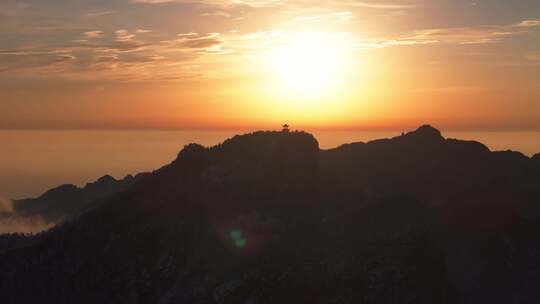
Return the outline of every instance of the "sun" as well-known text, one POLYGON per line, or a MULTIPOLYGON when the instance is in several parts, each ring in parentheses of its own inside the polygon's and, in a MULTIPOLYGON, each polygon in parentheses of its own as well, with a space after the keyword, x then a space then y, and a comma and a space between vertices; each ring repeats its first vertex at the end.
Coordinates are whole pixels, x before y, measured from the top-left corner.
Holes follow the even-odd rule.
POLYGON ((314 32, 301 32, 287 35, 285 39, 274 48, 271 49, 268 54, 268 62, 272 72, 282 87, 286 89, 288 93, 297 94, 319 94, 331 88, 339 81, 343 73, 345 53, 345 42, 342 36, 330 33, 314 32))

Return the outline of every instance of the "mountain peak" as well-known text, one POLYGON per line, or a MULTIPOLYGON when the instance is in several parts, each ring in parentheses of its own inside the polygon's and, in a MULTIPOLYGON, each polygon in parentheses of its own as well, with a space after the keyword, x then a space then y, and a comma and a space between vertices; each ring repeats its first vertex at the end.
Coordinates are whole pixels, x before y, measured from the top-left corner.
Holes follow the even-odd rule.
POLYGON ((259 131, 255 132, 241 135, 237 135, 231 138, 224 141, 222 145, 245 145, 269 143, 287 143, 291 144, 296 143, 304 143, 317 146, 318 148, 318 142, 313 136, 313 135, 303 131, 259 131))
POLYGON ((80 190, 81 189, 72 184, 65 184, 51 189, 42 194, 39 198, 42 199, 56 199, 59 197, 66 195, 70 195, 80 190))
POLYGON ((194 143, 190 143, 190 144, 185 145, 182 149, 178 154, 178 158, 183 157, 189 157, 193 155, 197 155, 205 151, 206 148, 203 146, 199 144, 194 143))
POLYGON ((183 168, 179 171, 186 172, 187 168, 200 168, 210 164, 216 170, 229 172, 229 178, 248 180, 256 180, 260 184, 265 184, 264 180, 284 180, 282 176, 286 172, 286 181, 296 178, 301 179, 305 177, 295 175, 310 174, 318 167, 319 147, 317 140, 310 133, 295 131, 259 131, 251 133, 234 136, 217 145, 206 148, 197 144, 186 145, 172 164, 171 168, 183 168))
POLYGON ((440 131, 432 126, 427 124, 421 126, 417 129, 414 131, 408 133, 404 136, 424 139, 432 139, 439 140, 444 139, 440 131))
POLYGON ((442 136, 440 131, 431 125, 426 124, 421 126, 415 131, 416 133, 433 135, 438 136, 442 136))
POLYGON ((101 177, 95 182, 102 184, 103 183, 112 183, 118 181, 115 178, 110 175, 105 175, 101 177))

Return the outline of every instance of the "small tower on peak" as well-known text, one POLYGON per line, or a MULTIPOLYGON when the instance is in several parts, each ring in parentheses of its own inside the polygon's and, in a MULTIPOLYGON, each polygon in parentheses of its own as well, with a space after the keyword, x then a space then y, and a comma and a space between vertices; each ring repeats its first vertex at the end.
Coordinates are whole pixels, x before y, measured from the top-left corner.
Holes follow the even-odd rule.
POLYGON ((289 126, 288 124, 284 124, 282 127, 282 132, 288 133, 290 131, 289 126))

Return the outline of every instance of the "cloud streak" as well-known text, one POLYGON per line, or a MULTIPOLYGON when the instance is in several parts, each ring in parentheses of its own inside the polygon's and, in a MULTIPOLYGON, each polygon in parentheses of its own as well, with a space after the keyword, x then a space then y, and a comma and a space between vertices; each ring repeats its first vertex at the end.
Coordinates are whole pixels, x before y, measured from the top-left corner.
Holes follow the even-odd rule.
POLYGON ((395 37, 383 39, 366 39, 356 45, 361 48, 381 48, 393 46, 414 45, 437 44, 456 44, 460 45, 473 44, 482 44, 497 43, 514 36, 526 34, 531 28, 540 26, 540 20, 526 20, 515 24, 504 26, 460 27, 462 28, 438 28, 418 30, 395 37))
POLYGON ((102 38, 104 35, 103 31, 95 30, 91 31, 89 31, 82 33, 88 38, 102 38))
POLYGON ((113 14, 115 13, 114 11, 106 10, 107 11, 102 11, 88 12, 83 14, 84 17, 88 17, 91 18, 96 17, 100 17, 113 14))
POLYGON ((359 2, 353 1, 348 3, 350 4, 348 5, 352 6, 368 8, 377 9, 394 10, 411 9, 416 8, 420 6, 420 4, 407 3, 397 2, 359 2))

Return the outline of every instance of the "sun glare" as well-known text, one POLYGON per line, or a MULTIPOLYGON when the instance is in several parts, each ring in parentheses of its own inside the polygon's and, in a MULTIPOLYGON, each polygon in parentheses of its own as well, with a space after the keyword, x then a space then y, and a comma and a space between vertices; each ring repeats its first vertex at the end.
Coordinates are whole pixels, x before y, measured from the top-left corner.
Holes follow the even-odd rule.
POLYGON ((268 62, 272 72, 280 83, 286 88, 287 93, 312 94, 318 94, 330 88, 339 81, 343 71, 344 63, 344 40, 342 36, 325 33, 312 32, 308 33, 299 33, 288 35, 286 39, 268 53, 269 58, 268 62))

